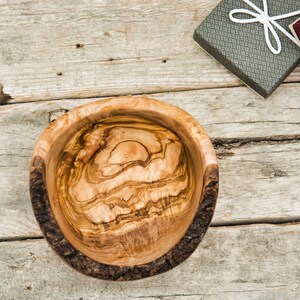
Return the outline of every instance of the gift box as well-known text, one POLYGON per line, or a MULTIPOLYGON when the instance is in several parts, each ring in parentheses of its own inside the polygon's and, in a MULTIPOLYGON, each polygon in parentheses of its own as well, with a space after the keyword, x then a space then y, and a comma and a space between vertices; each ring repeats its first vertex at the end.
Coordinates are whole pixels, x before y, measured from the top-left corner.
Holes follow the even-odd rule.
POLYGON ((199 26, 195 31, 194 36, 194 40, 207 52, 216 59, 237 76, 247 85, 259 94, 265 98, 269 96, 292 71, 300 63, 300 47, 299 42, 292 34, 289 29, 289 25, 296 21, 300 16, 300 0, 223 0, 203 22, 199 26))

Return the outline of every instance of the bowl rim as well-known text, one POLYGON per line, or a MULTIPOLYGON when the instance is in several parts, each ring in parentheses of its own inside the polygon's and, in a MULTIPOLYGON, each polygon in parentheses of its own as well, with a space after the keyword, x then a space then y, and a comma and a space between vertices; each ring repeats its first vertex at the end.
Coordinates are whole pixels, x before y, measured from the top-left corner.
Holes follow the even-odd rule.
POLYGON ((209 138, 201 126, 190 114, 176 106, 153 99, 142 97, 127 96, 103 99, 78 106, 60 117, 47 127, 36 142, 33 153, 30 168, 30 194, 33 211, 40 227, 47 241, 59 257, 76 270, 86 275, 105 280, 134 280, 144 278, 165 272, 175 267, 188 258, 195 250, 205 234, 212 219, 218 195, 219 182, 218 165, 215 151, 209 138), (71 244, 63 234, 52 211, 46 184, 46 158, 58 132, 64 129, 66 130, 82 119, 104 111, 121 111, 125 109, 139 113, 154 113, 158 111, 162 114, 183 124, 186 130, 190 132, 201 151, 203 166, 203 186, 198 209, 187 231, 177 244, 161 257, 143 265, 131 266, 120 266, 104 264, 94 260, 76 249, 71 244))

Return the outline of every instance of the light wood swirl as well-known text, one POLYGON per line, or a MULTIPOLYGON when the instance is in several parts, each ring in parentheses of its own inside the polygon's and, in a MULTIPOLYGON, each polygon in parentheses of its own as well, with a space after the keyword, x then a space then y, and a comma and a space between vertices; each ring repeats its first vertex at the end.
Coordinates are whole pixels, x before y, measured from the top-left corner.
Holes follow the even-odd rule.
POLYGON ((112 264, 131 265, 148 262, 158 257, 175 245, 187 229, 190 222, 193 204, 191 201, 194 188, 193 172, 184 146, 178 136, 165 128, 142 118, 122 116, 109 118, 100 122, 84 127, 67 142, 57 168, 56 177, 59 204, 64 216, 73 232, 73 238, 80 242, 80 247, 82 252, 102 262, 112 264))

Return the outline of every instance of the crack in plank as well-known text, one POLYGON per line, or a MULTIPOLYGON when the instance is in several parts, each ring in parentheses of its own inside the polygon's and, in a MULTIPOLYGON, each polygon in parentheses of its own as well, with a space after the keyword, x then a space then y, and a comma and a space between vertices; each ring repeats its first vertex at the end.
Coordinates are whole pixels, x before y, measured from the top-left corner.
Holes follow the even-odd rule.
POLYGON ((279 144, 296 143, 300 141, 300 135, 276 135, 274 136, 257 137, 241 138, 217 138, 211 139, 214 146, 216 150, 219 149, 223 150, 221 149, 227 150, 239 148, 243 146, 251 144, 252 145, 260 145, 265 144, 272 145, 279 144))
MULTIPOLYGON (((213 228, 232 227, 246 227, 258 225, 262 225, 283 226, 299 226, 300 224, 300 217, 299 220, 292 221, 288 221, 276 222, 276 220, 273 222, 269 221, 269 222, 264 221, 260 222, 248 222, 250 223, 244 222, 237 223, 231 222, 233 223, 229 222, 222 224, 213 224, 209 226, 213 228)), ((44 236, 42 235, 38 235, 34 236, 21 236, 5 238, 0 238, 0 243, 3 242, 15 242, 19 241, 20 242, 24 242, 34 240, 44 240, 44 236)))

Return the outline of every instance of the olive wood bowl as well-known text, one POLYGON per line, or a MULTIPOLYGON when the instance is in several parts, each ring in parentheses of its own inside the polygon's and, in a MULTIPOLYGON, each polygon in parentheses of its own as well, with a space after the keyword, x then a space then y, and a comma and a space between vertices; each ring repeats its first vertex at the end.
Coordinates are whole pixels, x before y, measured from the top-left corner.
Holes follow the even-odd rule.
POLYGON ((171 269, 189 257, 201 241, 212 219, 218 192, 218 165, 214 149, 210 140, 202 128, 192 116, 177 107, 151 99, 139 97, 119 97, 99 101, 80 106, 59 117, 45 130, 36 142, 31 163, 30 176, 30 190, 33 209, 37 220, 44 235, 51 246, 62 259, 75 269, 87 275, 105 280, 135 280, 158 274, 171 269))

